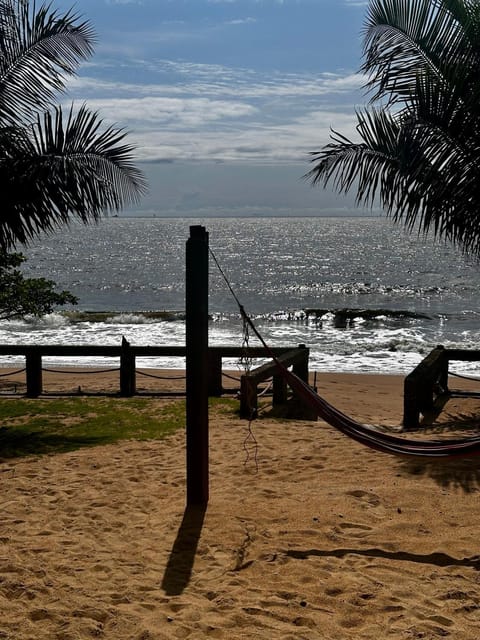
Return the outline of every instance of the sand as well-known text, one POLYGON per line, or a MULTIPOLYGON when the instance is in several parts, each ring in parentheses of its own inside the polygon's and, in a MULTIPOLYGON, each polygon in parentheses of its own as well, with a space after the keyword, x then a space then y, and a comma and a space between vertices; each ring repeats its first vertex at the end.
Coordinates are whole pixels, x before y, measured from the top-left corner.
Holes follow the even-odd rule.
MULTIPOLYGON (((73 640, 98 637, 112 640, 217 639, 277 639, 285 640, 411 638, 477 640, 480 627, 479 497, 480 473, 477 460, 430 463, 386 456, 352 442, 320 421, 276 420, 267 415, 251 425, 258 444, 258 469, 252 456, 246 459, 247 422, 216 410, 210 421, 210 500, 207 509, 185 509, 185 447, 183 431, 157 442, 127 442, 55 455, 7 460, 0 463, 0 640, 73 640)), ((320 375, 316 384, 331 401, 361 421, 395 427, 401 425, 403 379, 395 376, 320 375)), ((447 403, 438 429, 446 430, 450 419, 464 420, 479 412, 478 400, 458 400, 447 403)), ((70 374, 63 384, 75 388, 86 384, 83 377, 70 374)), ((116 385, 115 374, 105 372, 102 385, 116 385)))

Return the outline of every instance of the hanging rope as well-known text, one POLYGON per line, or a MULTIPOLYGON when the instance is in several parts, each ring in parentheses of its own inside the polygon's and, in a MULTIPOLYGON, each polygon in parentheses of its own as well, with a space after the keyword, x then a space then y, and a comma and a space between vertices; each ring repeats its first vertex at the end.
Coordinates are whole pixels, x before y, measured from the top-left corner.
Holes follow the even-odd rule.
MULTIPOLYGON (((244 441, 243 446, 245 453, 244 467, 248 466, 252 459, 255 469, 255 473, 258 473, 258 443, 253 430, 253 422, 257 415, 257 413, 253 408, 249 417, 247 428, 247 434, 244 441)), ((241 312, 243 327, 242 355, 240 361, 246 376, 250 373, 252 366, 252 359, 249 352, 249 343, 250 337, 249 324, 246 320, 246 314, 241 312)), ((228 279, 211 248, 209 246, 209 252, 225 282, 230 292, 240 309, 244 309, 243 308, 228 279)), ((254 407, 256 402, 250 402, 249 406, 254 407)))
POLYGON ((478 382, 480 382, 480 378, 471 376, 463 375, 465 374, 460 374, 450 371, 449 370, 449 375, 462 379, 478 382))

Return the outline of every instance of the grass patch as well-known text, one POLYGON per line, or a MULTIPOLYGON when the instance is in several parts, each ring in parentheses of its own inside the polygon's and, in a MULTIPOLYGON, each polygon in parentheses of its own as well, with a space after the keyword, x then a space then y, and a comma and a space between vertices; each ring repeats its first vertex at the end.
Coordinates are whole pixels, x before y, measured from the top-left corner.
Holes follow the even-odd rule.
POLYGON ((160 439, 180 428, 185 427, 185 400, 173 400, 167 401, 156 398, 104 398, 26 399, 0 399, 0 460, 35 454, 56 453, 70 451, 83 447, 112 443, 124 440, 143 440, 160 439))
POLYGON ((236 415, 238 418, 239 412, 239 403, 237 399, 225 397, 210 397, 209 400, 209 405, 210 413, 214 415, 215 413, 223 415, 236 415))
MULTIPOLYGON (((0 399, 0 461, 23 456, 66 452, 85 447, 107 444, 127 440, 157 440, 185 426, 185 400, 171 400, 143 397, 126 398, 70 397, 66 398, 12 399, 0 399)), ((231 398, 210 398, 209 405, 211 414, 238 415, 238 401, 231 398)))

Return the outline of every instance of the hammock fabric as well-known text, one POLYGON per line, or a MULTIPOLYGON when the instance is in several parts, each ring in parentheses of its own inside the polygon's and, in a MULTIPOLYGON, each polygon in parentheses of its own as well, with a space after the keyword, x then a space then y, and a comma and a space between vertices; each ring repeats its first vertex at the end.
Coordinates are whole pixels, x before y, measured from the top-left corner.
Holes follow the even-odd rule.
POLYGON ((282 364, 268 346, 240 304, 240 309, 243 319, 253 331, 277 366, 281 374, 292 389, 315 410, 317 415, 345 435, 362 444, 382 452, 395 455, 437 458, 471 457, 480 454, 480 435, 462 439, 434 440, 424 441, 403 438, 380 432, 371 427, 360 424, 337 409, 320 396, 307 384, 282 364))
POLYGON ((316 411, 317 415, 342 433, 360 443, 385 453, 399 455, 440 458, 469 457, 480 454, 480 436, 461 439, 437 440, 425 441, 402 438, 381 432, 361 424, 346 415, 331 405, 302 380, 277 361, 276 363, 291 388, 316 411))

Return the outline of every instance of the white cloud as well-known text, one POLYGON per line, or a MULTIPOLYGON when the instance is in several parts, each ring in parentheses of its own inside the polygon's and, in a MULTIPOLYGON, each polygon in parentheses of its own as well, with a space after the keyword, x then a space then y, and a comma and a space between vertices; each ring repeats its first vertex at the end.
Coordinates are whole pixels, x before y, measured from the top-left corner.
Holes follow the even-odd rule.
MULTIPOLYGON (((146 160, 196 160, 264 162, 304 162, 310 151, 318 149, 329 141, 331 126, 350 137, 355 135, 356 119, 353 102, 366 78, 358 74, 325 73, 316 75, 303 73, 264 74, 247 69, 234 69, 220 65, 207 65, 162 60, 130 63, 125 70, 126 76, 138 76, 138 83, 115 80, 105 81, 105 64, 98 70, 94 64, 89 67, 90 76, 74 78, 70 86, 76 102, 86 101, 90 108, 97 111, 107 124, 117 123, 131 132, 129 140, 137 146, 139 158, 146 160), (93 73, 101 73, 102 79, 93 78, 93 73)), ((118 63, 111 67, 113 77, 119 67, 118 63)))
MULTIPOLYGON (((152 111, 144 105, 146 111, 149 112, 145 121, 128 121, 126 104, 119 106, 112 102, 109 110, 115 115, 126 115, 122 122, 127 121, 131 132, 129 138, 137 148, 137 155, 141 160, 209 161, 245 161, 251 163, 287 163, 296 162, 303 163, 307 160, 309 152, 317 150, 329 141, 332 123, 348 137, 355 137, 356 118, 354 114, 340 114, 336 111, 320 110, 306 113, 299 118, 279 125, 269 125, 256 120, 243 127, 236 123, 228 127, 224 121, 216 126, 213 118, 209 123, 215 125, 209 128, 199 127, 200 114, 192 111, 171 113, 165 118, 165 112, 159 114, 159 119, 155 122, 152 111)), ((98 105, 94 106, 103 106, 102 112, 107 109, 108 104, 98 105)), ((133 110, 139 105, 131 105, 133 110)))
MULTIPOLYGON (((311 97, 356 92, 365 84, 366 77, 357 73, 348 73, 344 75, 329 73, 310 74, 276 73, 263 76, 257 72, 245 69, 232 69, 219 65, 202 65, 186 62, 174 62, 162 60, 138 61, 129 68, 134 72, 136 67, 139 74, 147 70, 153 77, 158 75, 158 82, 143 82, 139 84, 95 79, 89 75, 73 78, 68 84, 75 93, 116 93, 138 95, 195 95, 251 99, 297 97, 311 97), (168 75, 175 74, 177 81, 161 82, 162 74, 168 75)), ((112 63, 112 68, 118 68, 118 63, 112 63)), ((107 67, 103 64, 101 69, 105 71, 107 67)))
POLYGON ((108 115, 108 121, 128 122, 138 128, 150 128, 153 122, 156 126, 166 126, 175 131, 183 129, 202 128, 212 123, 224 119, 243 118, 254 114, 257 109, 247 104, 230 101, 212 100, 201 98, 184 99, 153 97, 144 97, 142 98, 126 98, 94 99, 88 101, 90 108, 108 115))
POLYGON ((235 19, 230 20, 225 24, 234 25, 238 25, 256 23, 256 19, 251 17, 246 17, 248 18, 239 19, 235 19))

